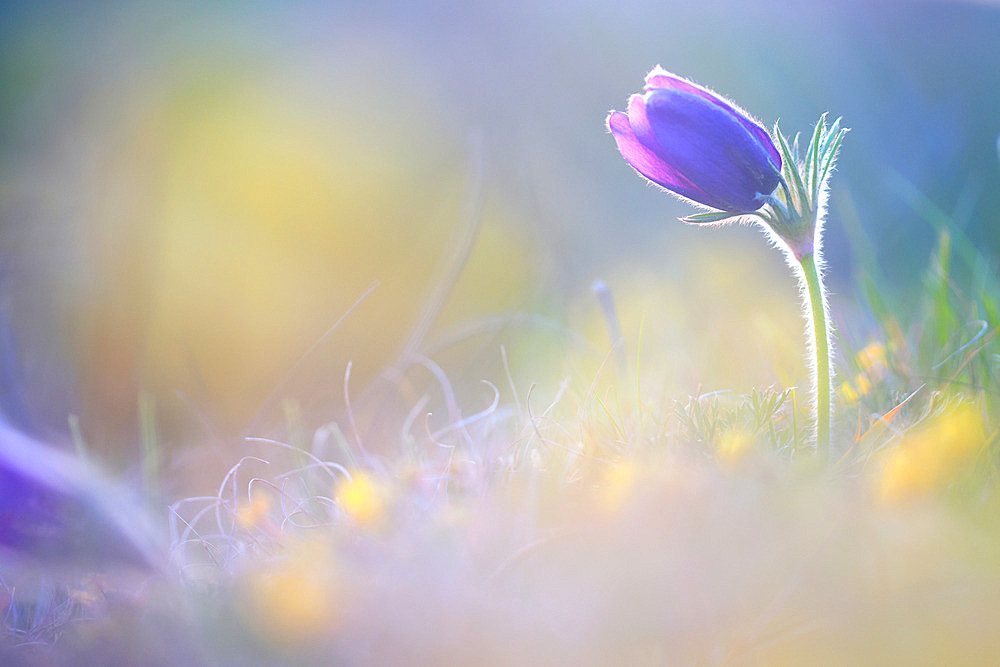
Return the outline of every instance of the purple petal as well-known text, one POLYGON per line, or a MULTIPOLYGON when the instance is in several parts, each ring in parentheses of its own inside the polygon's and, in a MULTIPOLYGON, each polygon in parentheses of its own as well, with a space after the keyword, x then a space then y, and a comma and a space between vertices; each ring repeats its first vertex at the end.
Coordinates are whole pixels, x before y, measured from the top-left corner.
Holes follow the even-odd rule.
MULTIPOLYGON (((614 111, 607 117, 607 125, 614 137, 619 150, 626 162, 644 177, 676 193, 698 202, 703 202, 708 195, 696 187, 686 178, 659 157, 638 139, 631 123, 631 116, 619 111, 614 111)), ((641 100, 643 96, 635 95, 637 97, 641 100)), ((630 100, 630 115, 632 105, 630 100)))
POLYGON ((682 174, 700 191, 711 195, 707 198, 689 197, 706 205, 725 211, 744 212, 757 210, 762 204, 757 195, 771 193, 778 186, 778 173, 771 162, 768 151, 731 111, 705 96, 685 90, 659 88, 646 93, 643 108, 657 143, 655 147, 645 142, 646 146, 655 150, 655 154, 675 171, 682 174))
POLYGON ((699 187, 670 163, 670 156, 662 148, 649 120, 644 95, 635 94, 630 97, 628 107, 628 120, 634 136, 641 145, 653 153, 662 165, 661 171, 670 177, 657 182, 668 189, 689 199, 712 206, 706 202, 714 199, 711 195, 699 187))
POLYGON ((691 81, 667 71, 658 65, 645 77, 646 91, 661 90, 679 90, 694 94, 710 101, 724 109, 736 118, 767 151, 771 158, 776 169, 780 170, 782 163, 781 155, 767 131, 755 121, 743 110, 723 97, 691 81))
POLYGON ((61 452, 47 448, 8 426, 0 419, 0 558, 15 555, 32 562, 100 568, 111 565, 126 565, 148 568, 155 566, 156 554, 151 550, 152 536, 145 533, 144 519, 129 501, 118 494, 113 486, 85 465, 61 452))

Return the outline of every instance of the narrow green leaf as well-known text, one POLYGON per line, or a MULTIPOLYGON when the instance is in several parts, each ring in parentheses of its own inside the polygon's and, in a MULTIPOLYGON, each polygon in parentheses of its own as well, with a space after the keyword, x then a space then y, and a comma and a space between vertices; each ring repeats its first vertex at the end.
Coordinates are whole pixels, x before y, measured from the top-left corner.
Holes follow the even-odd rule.
POLYGON ((842 118, 838 117, 825 132, 820 149, 820 155, 825 155, 831 142, 835 137, 839 131, 842 118))
POLYGON ((787 219, 789 216, 789 207, 782 200, 782 199, 772 194, 767 201, 775 215, 779 216, 783 219, 787 219))
POLYGON ((843 138, 849 130, 846 129, 840 129, 830 146, 824 152, 823 164, 820 172, 819 181, 821 185, 826 177, 834 162, 843 138))
POLYGON ((682 222, 698 224, 712 223, 731 218, 738 217, 739 214, 735 214, 731 212, 717 211, 719 212, 708 212, 695 214, 681 218, 682 222))
MULTIPOLYGON (((779 129, 777 136, 779 143, 779 148, 782 154, 782 158, 785 162, 785 166, 792 177, 793 181, 793 198, 800 198, 804 196, 804 188, 798 166, 792 156, 785 138, 779 129)), ((789 202, 789 206, 798 210, 799 208, 795 202, 789 202)), ((804 207, 810 204, 804 201, 799 203, 804 207)))
POLYGON ((769 226, 773 229, 777 223, 773 211, 765 207, 756 211, 753 215, 761 219, 769 226))
POLYGON ((818 186, 821 186, 825 175, 825 171, 829 169, 824 170, 824 165, 830 155, 832 144, 842 138, 840 124, 841 118, 837 118, 831 126, 827 129, 819 150, 819 171, 817 175, 818 186))
POLYGON ((951 256, 951 236, 949 230, 943 230, 939 238, 939 246, 935 264, 931 269, 937 274, 932 276, 934 287, 933 297, 937 320, 935 326, 938 344, 942 346, 946 344, 952 332, 958 326, 958 317, 954 309, 950 298, 951 256))
POLYGON ((808 151, 806 161, 808 165, 807 185, 814 201, 818 198, 819 188, 818 174, 819 172, 819 147, 826 128, 826 119, 828 114, 825 111, 820 117, 816 124, 808 151))
POLYGON ((982 304, 984 312, 984 319, 987 321, 991 328, 996 328, 1000 327, 1000 309, 998 309, 996 300, 989 293, 984 293, 982 299, 983 299, 982 304))

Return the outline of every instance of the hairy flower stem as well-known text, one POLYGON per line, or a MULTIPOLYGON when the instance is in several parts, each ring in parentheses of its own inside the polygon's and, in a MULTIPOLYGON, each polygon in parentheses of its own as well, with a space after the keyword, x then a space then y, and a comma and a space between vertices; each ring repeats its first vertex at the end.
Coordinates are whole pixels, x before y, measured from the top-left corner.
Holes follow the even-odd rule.
POLYGON ((811 360, 815 437, 817 456, 824 461, 829 459, 831 422, 831 354, 826 295, 822 282, 820 252, 825 211, 826 183, 834 165, 837 153, 847 129, 840 127, 840 118, 828 125, 824 113, 815 126, 804 157, 800 160, 798 135, 790 144, 778 127, 774 127, 774 136, 782 156, 780 168, 782 191, 763 196, 766 203, 756 214, 775 243, 784 250, 790 264, 799 276, 807 319, 812 324, 811 360))
POLYGON ((814 254, 809 253, 798 260, 801 267, 811 314, 813 341, 813 394, 814 404, 817 454, 825 460, 829 455, 831 414, 831 371, 829 337, 825 294, 821 276, 817 267, 814 254))

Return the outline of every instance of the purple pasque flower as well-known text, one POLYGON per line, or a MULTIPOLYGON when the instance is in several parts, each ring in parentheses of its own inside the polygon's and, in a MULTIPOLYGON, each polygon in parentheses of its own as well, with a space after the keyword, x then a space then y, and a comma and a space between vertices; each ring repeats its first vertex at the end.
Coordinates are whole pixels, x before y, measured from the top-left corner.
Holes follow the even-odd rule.
POLYGON ((734 104, 714 93, 688 80, 668 72, 657 66, 646 77, 646 93, 631 95, 627 113, 612 111, 606 121, 623 157, 642 176, 676 194, 708 207, 733 214, 748 213, 761 208, 780 183, 782 158, 767 131, 734 104))
POLYGON ((14 557, 29 564, 103 569, 112 565, 154 569, 158 565, 157 539, 146 518, 123 492, 89 466, 64 453, 45 446, 13 428, 0 417, 0 564, 14 557))

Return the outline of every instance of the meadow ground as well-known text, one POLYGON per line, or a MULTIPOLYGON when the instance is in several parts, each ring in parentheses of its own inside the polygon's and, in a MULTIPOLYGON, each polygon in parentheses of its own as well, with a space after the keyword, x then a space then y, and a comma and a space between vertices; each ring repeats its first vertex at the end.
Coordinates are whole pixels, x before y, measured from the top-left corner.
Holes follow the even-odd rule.
MULTIPOLYGON (((3 656, 7 664, 995 664, 1000 654, 1000 528, 997 457, 997 287, 992 265, 944 227, 917 304, 905 315, 887 305, 874 281, 865 286, 864 340, 838 336, 837 429, 828 463, 813 454, 808 398, 796 387, 673 396, 642 390, 643 356, 608 348, 598 364, 551 387, 518 387, 509 373, 474 396, 455 396, 445 374, 435 375, 446 417, 430 415, 424 394, 383 420, 378 443, 358 423, 382 402, 358 399, 341 419, 299 439, 250 438, 214 494, 150 506, 166 534, 156 573, 112 569, 17 578, 7 571, 2 582, 3 656)), ((842 317, 839 332, 862 328, 842 317)), ((408 394, 401 379, 390 393, 408 394)))

